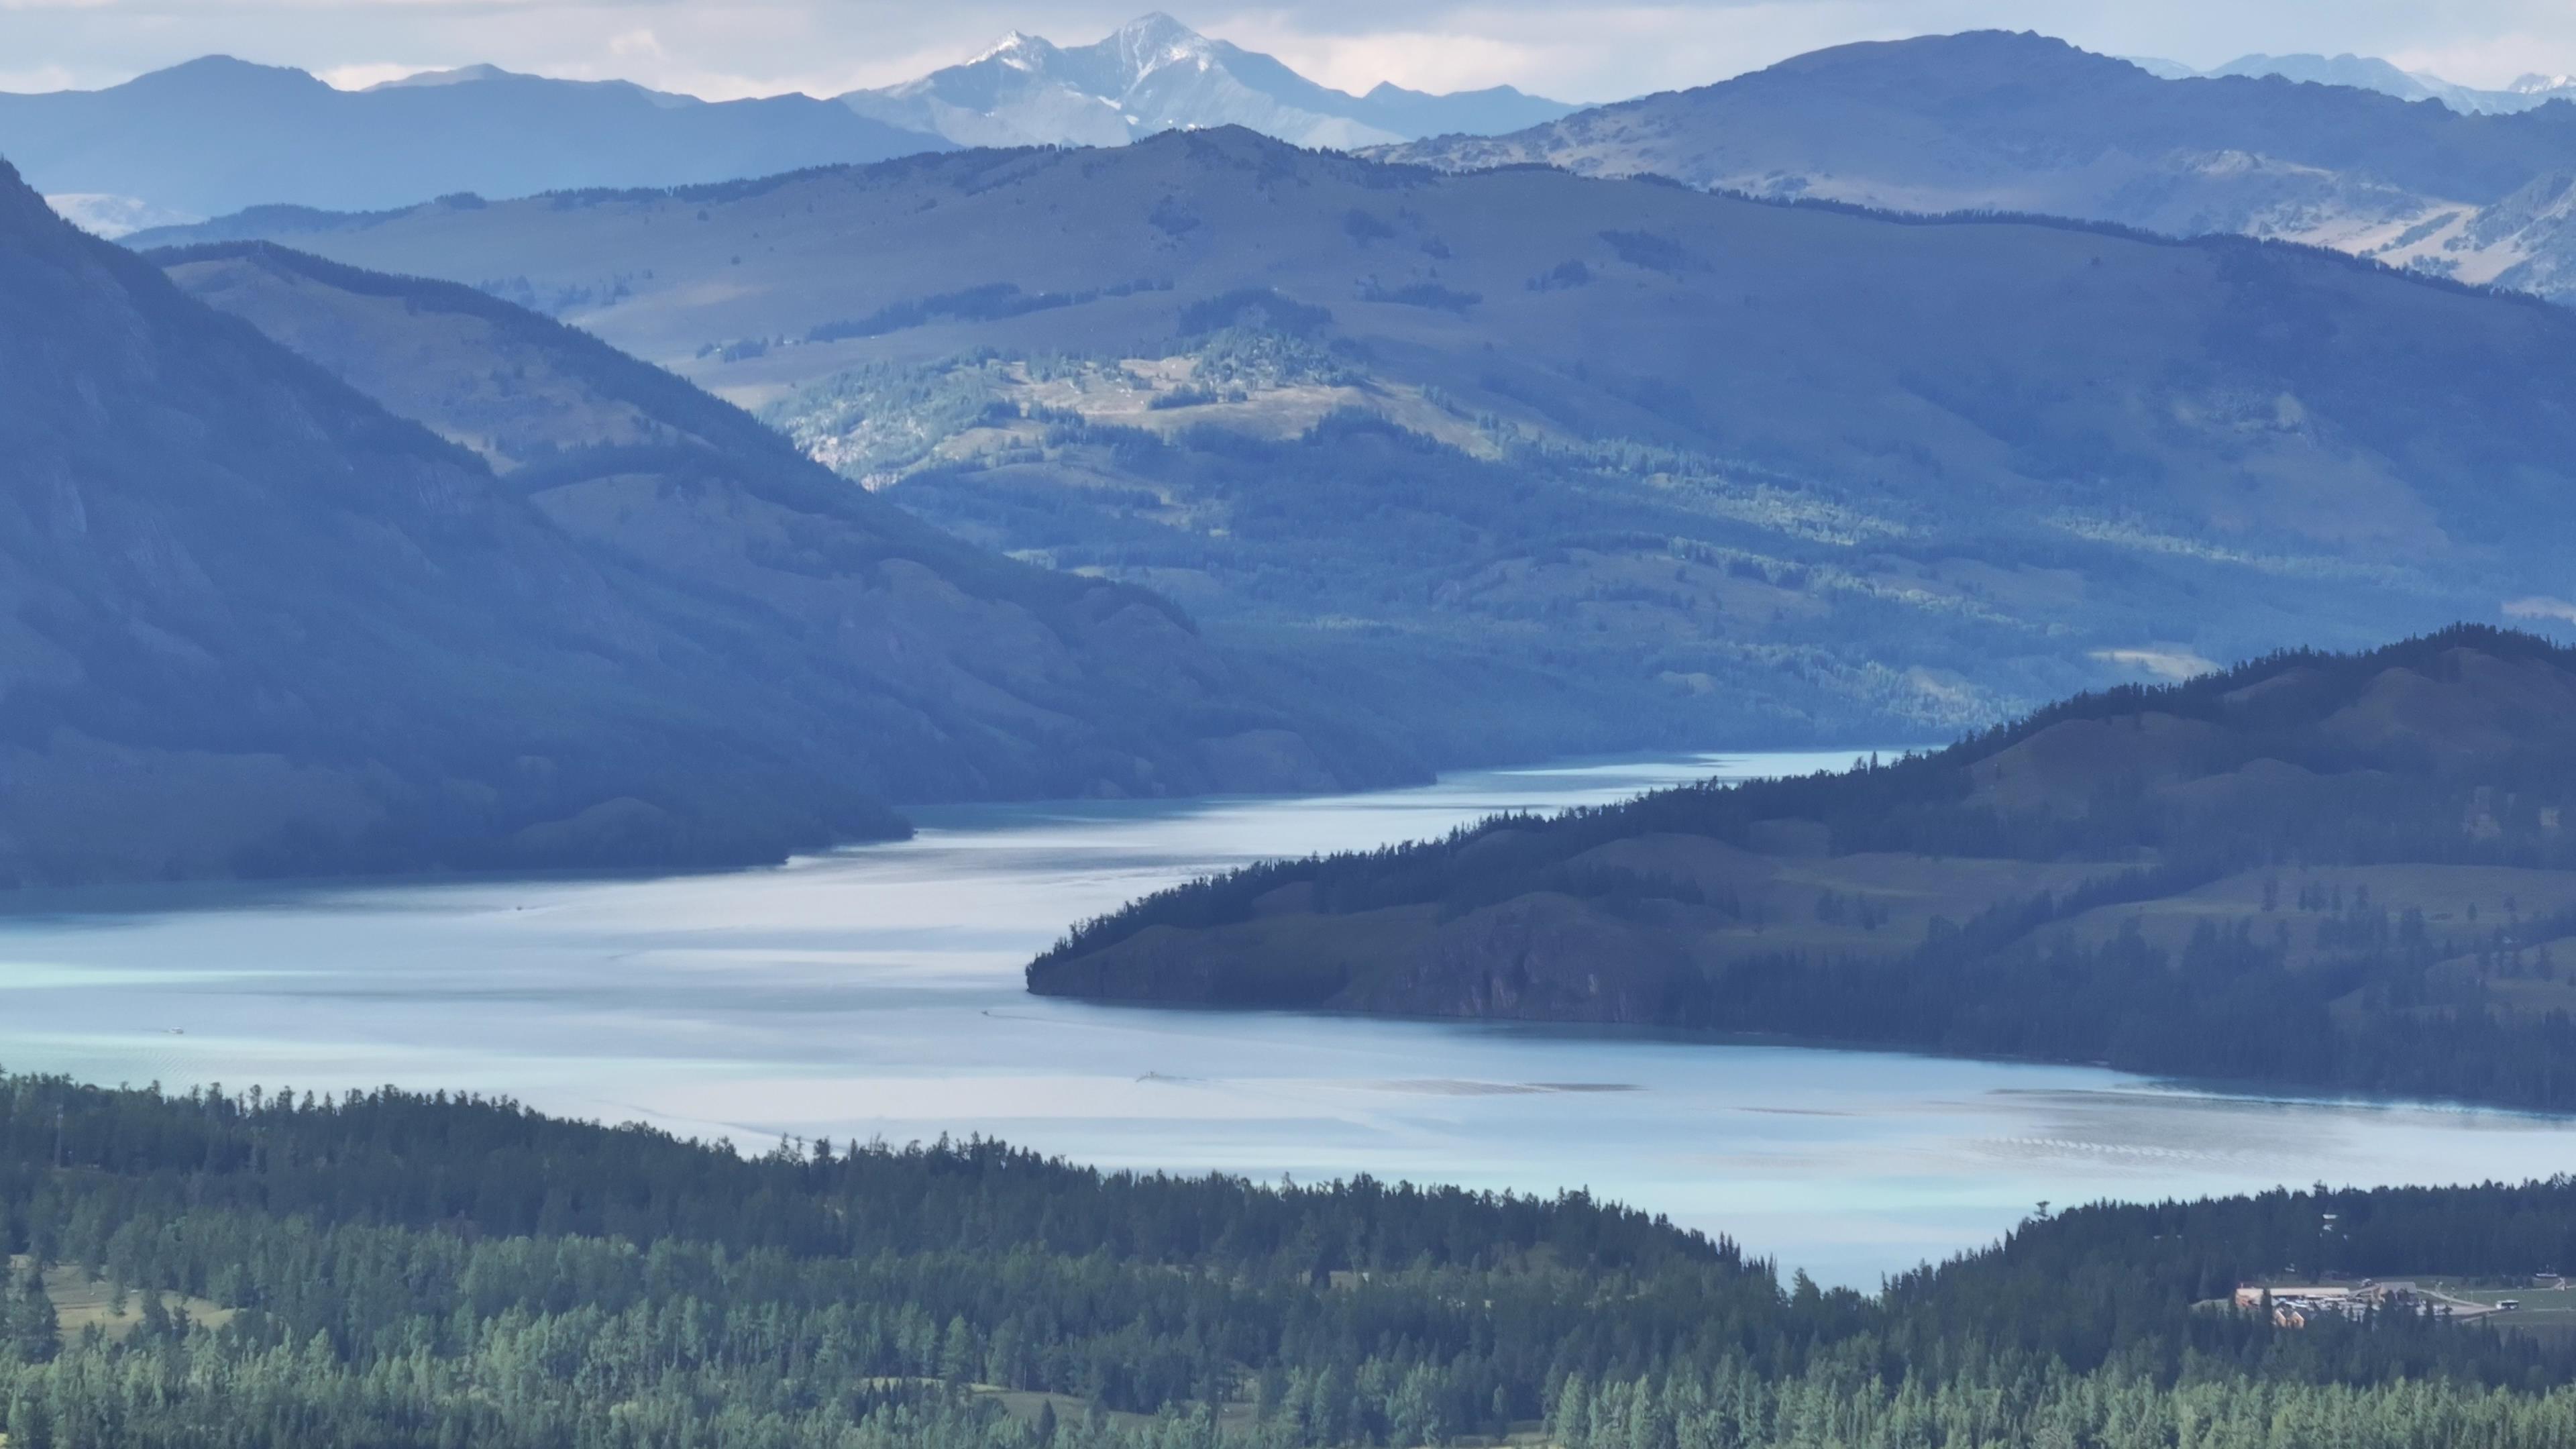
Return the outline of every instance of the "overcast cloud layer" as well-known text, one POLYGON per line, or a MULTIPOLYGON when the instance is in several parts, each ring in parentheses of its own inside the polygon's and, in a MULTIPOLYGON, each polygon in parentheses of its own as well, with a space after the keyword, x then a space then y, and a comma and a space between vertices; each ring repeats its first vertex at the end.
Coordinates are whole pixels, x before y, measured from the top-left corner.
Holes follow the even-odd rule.
MULTIPOLYGON (((1382 79, 1438 91, 1507 83, 1570 101, 1592 101, 1710 82, 1804 51, 1842 42, 1989 27, 2042 30, 2101 52, 2167 57, 2206 67, 2252 51, 2374 54, 2469 85, 2500 85, 2526 72, 2576 73, 2576 4, 2568 0, 1875 0, 1469 0, 1307 0, 1291 5, 1163 3, 1182 20, 1209 34, 1278 55, 1313 77, 1356 92, 1382 79)), ((799 89, 820 95, 894 82, 971 56, 1013 27, 1071 44, 1093 40, 1155 0, 627 0, 0 0, 0 90, 94 87, 209 52, 303 67, 345 86, 477 61, 568 78, 621 78, 718 99, 799 89)))

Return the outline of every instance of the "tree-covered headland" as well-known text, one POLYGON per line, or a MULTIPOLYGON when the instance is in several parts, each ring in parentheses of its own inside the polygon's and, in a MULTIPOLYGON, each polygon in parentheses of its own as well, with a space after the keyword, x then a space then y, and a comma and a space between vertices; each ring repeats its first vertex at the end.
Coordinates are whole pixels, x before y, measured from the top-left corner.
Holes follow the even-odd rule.
POLYGON ((2464 626, 2363 654, 2282 653, 2183 683, 2082 695, 1939 751, 1801 778, 1683 787, 1549 818, 1499 817, 1434 841, 1256 866, 1171 889, 1076 928, 1028 969, 1040 993, 1163 1002, 1645 1024, 2106 1064, 2143 1072, 2576 1110, 2576 690, 2576 652, 2532 635, 2464 626))

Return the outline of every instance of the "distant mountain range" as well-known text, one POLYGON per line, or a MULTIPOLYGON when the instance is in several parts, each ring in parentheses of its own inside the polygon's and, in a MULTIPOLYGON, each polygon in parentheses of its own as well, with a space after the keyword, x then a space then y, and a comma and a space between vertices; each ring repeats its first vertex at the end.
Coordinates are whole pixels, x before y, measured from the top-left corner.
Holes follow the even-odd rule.
POLYGON ((2327 56, 2316 54, 2273 55, 2251 54, 2203 72, 2177 62, 2131 57, 2132 62, 2164 79, 2237 76, 2252 77, 2277 76, 2294 81, 2372 90, 2410 101, 2434 100, 2464 114, 2499 114, 2523 111, 2560 99, 2576 100, 2576 77, 2529 73, 2499 91, 2459 85, 2427 72, 2407 71, 2384 59, 2346 54, 2327 56))
POLYGON ((707 183, 970 145, 1116 145, 1159 131, 1237 124, 1306 146, 1353 147, 1441 134, 1518 130, 1573 109, 1507 88, 1435 96, 1385 84, 1356 97, 1312 83, 1275 59, 1203 37, 1159 13, 1132 22, 1096 44, 1068 49, 1016 33, 983 57, 897 87, 826 100, 797 94, 715 103, 625 83, 552 80, 481 65, 416 75, 352 93, 300 71, 210 56, 95 92, 0 93, 0 151, 67 216, 104 236, 187 222, 267 203, 356 211, 399 206, 457 193, 506 198, 549 191, 707 183))
POLYGON ((2304 84, 2277 75, 2171 79, 2034 34, 1980 32, 1823 49, 1720 84, 1604 106, 1500 138, 1438 138, 1369 154, 1452 169, 1541 162, 1595 175, 1657 174, 1692 184, 1777 197, 1843 201, 1907 212, 2006 211, 2110 221, 2173 235, 2230 232, 2315 244, 2455 279, 2576 300, 2576 105, 2545 104, 2516 114, 2470 115, 2349 86, 2304 84))
POLYGON ((1462 174, 1367 163, 1223 128, 1097 151, 980 150, 668 193, 600 194, 350 216, 260 213, 139 241, 266 237, 378 271, 438 274, 537 305, 766 414, 815 457, 977 542, 1166 592, 1227 648, 1297 661, 1335 699, 1398 720, 1445 757, 1789 739, 1917 739, 1987 721, 2074 688, 2307 640, 2346 645, 2565 596, 2563 556, 2576 535, 2576 313, 2308 250, 2221 236, 2188 242, 2066 221, 1900 218, 1524 168, 1462 174))
POLYGON ((863 115, 966 145, 997 146, 1037 144, 1116 145, 1162 131, 1239 125, 1298 145, 1339 149, 1448 133, 1488 134, 1536 125, 1575 109, 1506 87, 1436 96, 1383 83, 1358 97, 1309 81, 1274 58, 1202 36, 1166 14, 1153 13, 1130 22, 1097 43, 1069 48, 1015 31, 977 59, 898 86, 840 96, 841 102, 863 115))
POLYGON ((356 92, 341 91, 302 71, 209 56, 100 91, 0 95, 0 153, 76 220, 106 227, 171 214, 205 217, 267 202, 342 208, 397 206, 455 192, 521 196, 547 190, 714 181, 835 162, 868 161, 947 146, 946 142, 864 117, 832 102, 794 95, 713 104, 627 84, 558 81, 479 67, 356 92))

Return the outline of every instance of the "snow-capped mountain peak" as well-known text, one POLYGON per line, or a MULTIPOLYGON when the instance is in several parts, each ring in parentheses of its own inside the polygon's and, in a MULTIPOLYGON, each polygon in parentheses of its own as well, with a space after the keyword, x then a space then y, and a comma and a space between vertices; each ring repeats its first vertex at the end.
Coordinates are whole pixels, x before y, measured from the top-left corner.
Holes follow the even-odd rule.
POLYGON ((1006 33, 999 41, 969 62, 969 66, 997 62, 1016 70, 1033 71, 1043 68, 1047 57, 1055 48, 1047 42, 1015 29, 1006 33))
POLYGON ((1573 109, 1503 88, 1449 98, 1382 86, 1361 98, 1315 84, 1269 56, 1248 52, 1200 34, 1169 14, 1154 11, 1130 21, 1090 45, 1062 47, 1016 30, 972 60, 896 86, 841 96, 842 103, 864 115, 971 145, 1115 145, 1158 131, 1240 125, 1305 146, 1348 148, 1443 132, 1490 134, 1553 120, 1573 109))
POLYGON ((1210 69, 1217 56, 1211 41, 1165 13, 1153 12, 1126 23, 1102 43, 1115 54, 1120 80, 1130 89, 1165 66, 1194 64, 1201 70, 1210 69))

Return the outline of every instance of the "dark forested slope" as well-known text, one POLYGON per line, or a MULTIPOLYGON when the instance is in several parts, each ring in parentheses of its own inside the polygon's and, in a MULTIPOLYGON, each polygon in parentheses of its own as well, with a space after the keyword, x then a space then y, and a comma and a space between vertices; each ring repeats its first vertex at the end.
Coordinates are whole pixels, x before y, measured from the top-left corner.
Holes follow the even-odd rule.
POLYGON ((1995 1248, 1906 1276, 1875 1297, 1790 1281, 1734 1246, 1580 1194, 1545 1200, 1361 1181, 1302 1187, 1099 1173, 981 1142, 905 1148, 786 1144, 757 1160, 649 1132, 550 1121, 505 1104, 383 1091, 323 1102, 291 1092, 176 1097, 0 1077, 0 1418, 12 1448, 627 1445, 1123 1449, 1439 1444, 1536 1431, 1571 1449, 2000 1443, 2148 1449, 2204 1440, 2268 1449, 2368 1442, 2389 1449, 2543 1449, 2576 1435, 2576 1362, 2564 1342, 2397 1314, 2299 1329, 2193 1305, 2270 1274, 2447 1275, 2515 1283, 2576 1251, 2576 1187, 2565 1182, 2089 1207, 2030 1221, 1995 1248))
POLYGON ((1949 1051, 2030 1055, 2329 1088, 2448 1094, 2565 1110, 2576 1100, 2576 834, 2566 819, 2576 800, 2576 653, 2528 635, 2465 627, 2361 655, 2285 654, 2171 687, 2086 695, 1934 754, 1803 779, 1683 788, 1550 819, 1502 818, 1436 841, 1358 855, 1280 862, 1174 889, 1082 926, 1029 969, 1032 990, 1113 999, 1640 1023, 1795 1034, 1949 1051))
POLYGON ((819 667, 872 694, 871 747, 847 765, 897 801, 1041 795, 1148 795, 1331 788, 1398 777, 1411 755, 1338 718, 1332 702, 1254 675, 1203 641, 1171 605, 1139 589, 1019 563, 944 533, 881 497, 833 475, 745 412, 572 328, 460 285, 376 275, 254 242, 154 254, 185 291, 256 326, 387 406, 477 453, 569 536, 642 570, 780 622, 768 637, 746 643, 777 673, 819 667))
POLYGON ((0 880, 58 880, 434 867, 746 861, 899 827, 887 800, 1299 783, 1327 768, 1276 713, 1236 707, 1225 669, 1168 606, 1130 589, 1049 577, 966 550, 804 464, 735 412, 569 332, 548 375, 541 337, 509 365, 586 410, 554 439, 512 435, 527 464, 501 479, 475 454, 402 419, 248 327, 185 296, 147 262, 75 231, 8 175, 0 179, 0 439, 12 481, 0 535, 8 566, 0 618, 0 880))

